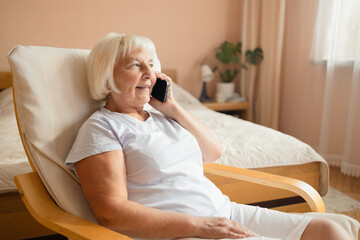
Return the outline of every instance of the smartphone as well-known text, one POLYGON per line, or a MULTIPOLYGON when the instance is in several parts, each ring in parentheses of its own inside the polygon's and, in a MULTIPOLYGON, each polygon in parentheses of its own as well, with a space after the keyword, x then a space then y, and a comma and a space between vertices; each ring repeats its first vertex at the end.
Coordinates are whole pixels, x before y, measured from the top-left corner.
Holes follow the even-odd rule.
POLYGON ((152 90, 151 96, 162 102, 165 102, 167 98, 167 95, 169 83, 166 81, 159 78, 158 79, 157 77, 156 82, 152 90))

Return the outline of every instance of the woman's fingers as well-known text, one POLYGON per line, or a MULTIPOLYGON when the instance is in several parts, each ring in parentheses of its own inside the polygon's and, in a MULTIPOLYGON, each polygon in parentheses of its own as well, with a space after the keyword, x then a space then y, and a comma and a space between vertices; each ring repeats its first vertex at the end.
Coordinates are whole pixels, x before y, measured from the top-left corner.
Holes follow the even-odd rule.
POLYGON ((157 79, 158 78, 159 78, 168 82, 169 84, 169 88, 171 91, 172 83, 172 79, 170 77, 163 73, 155 73, 157 79))
POLYGON ((161 79, 167 81, 169 84, 167 92, 167 99, 165 102, 161 102, 155 99, 151 98, 149 104, 156 109, 161 112, 166 116, 171 118, 171 113, 173 109, 176 104, 176 102, 173 96, 172 89, 172 79, 165 74, 163 73, 155 73, 156 77, 161 79))
POLYGON ((199 237, 208 238, 238 238, 255 237, 259 235, 246 228, 239 223, 235 221, 230 220, 226 218, 199 218, 199 237))

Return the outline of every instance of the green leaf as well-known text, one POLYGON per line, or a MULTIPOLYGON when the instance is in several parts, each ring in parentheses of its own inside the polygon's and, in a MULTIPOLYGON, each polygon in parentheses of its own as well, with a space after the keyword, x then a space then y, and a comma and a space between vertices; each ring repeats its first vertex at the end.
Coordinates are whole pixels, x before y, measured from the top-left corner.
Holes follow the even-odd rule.
POLYGON ((236 63, 235 68, 231 70, 229 68, 223 71, 217 66, 213 68, 213 72, 218 71, 220 75, 223 82, 232 82, 233 80, 238 74, 242 68, 247 70, 248 68, 247 63, 254 65, 258 65, 264 60, 263 51, 261 48, 256 48, 252 51, 248 49, 245 53, 245 61, 246 62, 242 63, 240 57, 242 53, 242 43, 239 41, 234 44, 227 41, 224 41, 217 49, 215 56, 219 61, 225 65, 231 63, 236 63))
POLYGON ((238 43, 235 47, 235 45, 226 41, 222 43, 218 49, 218 51, 215 56, 221 62, 225 64, 227 64, 231 62, 236 63, 240 62, 239 61, 239 58, 237 54, 240 52, 241 54, 241 42, 240 44, 238 43))
POLYGON ((223 72, 219 72, 219 73, 221 77, 223 82, 232 82, 239 72, 239 70, 237 69, 229 70, 231 69, 227 69, 222 73, 223 72))
POLYGON ((263 50, 260 48, 255 48, 253 51, 249 50, 247 50, 245 54, 246 60, 248 62, 251 64, 256 65, 260 64, 263 60, 264 59, 263 54, 263 50))
POLYGON ((237 42, 236 47, 236 52, 240 54, 241 56, 242 50, 241 52, 242 44, 241 42, 237 42))

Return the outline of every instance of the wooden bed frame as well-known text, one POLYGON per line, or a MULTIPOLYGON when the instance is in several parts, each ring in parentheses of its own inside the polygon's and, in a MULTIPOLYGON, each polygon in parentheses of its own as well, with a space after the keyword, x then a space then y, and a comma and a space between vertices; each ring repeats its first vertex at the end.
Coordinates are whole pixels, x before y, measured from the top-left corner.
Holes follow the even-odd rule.
MULTIPOLYGON (((261 206, 287 212, 305 212, 309 211, 309 207, 302 199, 287 191, 263 186, 256 184, 251 184, 225 177, 216 176, 211 174, 205 174, 211 180, 222 190, 224 194, 228 195, 232 201, 261 206), (258 201, 248 201, 247 196, 251 197, 251 199, 258 199, 258 201)), ((56 234, 55 233, 39 224, 30 214, 27 210, 19 194, 19 192, 0 194, 0 239, 22 239, 56 234)), ((293 166, 258 168, 255 170, 298 179, 308 183, 317 190, 319 189, 320 163, 316 162, 293 166)), ((11 72, 0 72, 0 90, 11 86, 11 72)), ((171 77, 176 83, 176 70, 164 70, 165 73, 171 77)))

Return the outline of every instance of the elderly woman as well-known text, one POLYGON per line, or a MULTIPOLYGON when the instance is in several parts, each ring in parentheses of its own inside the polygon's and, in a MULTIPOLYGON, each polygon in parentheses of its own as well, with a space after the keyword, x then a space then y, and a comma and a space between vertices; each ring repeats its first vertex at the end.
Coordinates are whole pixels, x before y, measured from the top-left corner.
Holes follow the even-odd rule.
POLYGON ((317 219, 299 215, 294 215, 233 203, 211 182, 203 174, 203 163, 213 162, 222 155, 222 146, 210 129, 187 113, 173 98, 171 79, 164 74, 154 71, 159 64, 154 45, 148 38, 132 35, 126 35, 111 33, 99 40, 93 48, 88 61, 88 83, 93 98, 97 100, 105 100, 105 105, 97 111, 84 123, 68 156, 66 162, 76 172, 85 195, 99 223, 129 236, 139 238, 170 238, 189 237, 212 238, 241 238, 263 236, 271 238, 290 239, 349 239, 347 233, 338 225, 330 221, 317 219), (150 95, 157 77, 169 83, 167 100, 161 103, 150 95), (163 114, 143 110, 147 103, 163 114))

